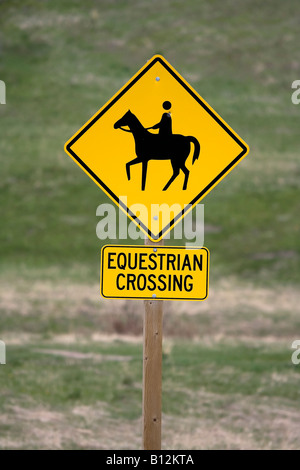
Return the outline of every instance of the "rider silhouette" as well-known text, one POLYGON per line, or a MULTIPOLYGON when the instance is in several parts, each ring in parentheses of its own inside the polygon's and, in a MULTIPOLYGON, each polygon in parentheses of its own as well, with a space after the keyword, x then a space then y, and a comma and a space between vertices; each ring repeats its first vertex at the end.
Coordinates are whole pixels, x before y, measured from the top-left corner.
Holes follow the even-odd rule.
MULTIPOLYGON (((168 112, 163 114, 160 122, 153 126, 147 129, 159 129, 159 135, 163 137, 168 137, 172 135, 172 121, 171 114, 172 113, 168 112)), ((169 101, 165 101, 162 106, 166 110, 170 110, 171 106, 171 104, 169 101)))

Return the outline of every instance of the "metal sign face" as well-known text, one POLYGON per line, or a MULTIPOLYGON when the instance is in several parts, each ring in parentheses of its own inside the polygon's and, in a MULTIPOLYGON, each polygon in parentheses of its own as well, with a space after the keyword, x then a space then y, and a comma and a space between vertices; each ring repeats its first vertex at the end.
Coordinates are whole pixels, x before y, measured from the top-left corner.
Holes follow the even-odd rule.
POLYGON ((208 295, 209 273, 209 251, 205 248, 166 247, 105 245, 101 250, 101 270, 100 291, 102 296, 106 298, 156 299, 173 300, 205 300, 208 295))
POLYGON ((117 205, 153 240, 159 240, 167 233, 219 182, 226 176, 249 151, 248 146, 230 127, 178 73, 163 57, 156 55, 67 142, 65 150, 117 205))

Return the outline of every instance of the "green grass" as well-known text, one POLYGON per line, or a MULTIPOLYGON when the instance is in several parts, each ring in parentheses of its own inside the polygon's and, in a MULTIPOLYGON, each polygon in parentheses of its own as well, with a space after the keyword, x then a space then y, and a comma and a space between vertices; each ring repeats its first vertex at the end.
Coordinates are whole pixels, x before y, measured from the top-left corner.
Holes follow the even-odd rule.
MULTIPOLYGON (((17 401, 22 406, 22 396, 25 404, 28 396, 37 404, 44 407, 63 411, 79 405, 94 405, 100 401, 106 403, 108 412, 113 418, 126 419, 137 419, 141 414, 142 349, 140 345, 117 342, 108 345, 98 344, 64 346, 54 343, 31 344, 27 346, 10 346, 7 351, 7 367, 1 367, 0 371, 2 387, 2 409, 7 408, 7 403, 17 401), (72 351, 105 355, 116 355, 130 358, 127 362, 109 361, 98 362, 92 359, 63 358, 58 355, 42 353, 43 349, 72 351)), ((212 347, 205 347, 194 343, 178 342, 163 358, 163 412, 168 415, 183 416, 191 412, 200 417, 195 404, 191 403, 190 396, 199 391, 229 398, 235 396, 275 398, 284 403, 288 402, 291 407, 297 407, 300 395, 298 384, 299 378, 299 369, 291 364, 290 352, 280 346, 269 348, 264 346, 217 344, 212 347), (274 374, 286 377, 287 381, 277 382, 273 379, 274 374)))
POLYGON ((214 275, 218 277, 234 274, 260 282, 299 282, 298 192, 299 186, 297 107, 290 103, 290 86, 298 71, 294 65, 297 52, 298 24, 290 13, 297 3, 290 0, 290 9, 278 1, 262 5, 258 2, 245 1, 237 5, 230 2, 179 2, 171 0, 155 4, 133 0, 125 3, 101 2, 101 7, 88 0, 83 9, 80 2, 38 2, 28 1, 1 2, 1 51, 0 74, 7 84, 7 105, 0 108, 1 130, 1 224, 0 245, 2 266, 18 269, 63 265, 71 271, 76 263, 84 268, 76 273, 82 281, 88 271, 90 280, 95 276, 95 264, 102 242, 96 238, 96 206, 108 199, 99 189, 64 153, 63 146, 66 140, 122 86, 154 53, 161 52, 250 145, 251 153, 205 200, 205 224, 221 226, 220 234, 206 234, 205 244, 211 249, 214 275), (257 252, 275 253, 272 262, 264 259, 252 261, 257 252), (283 250, 295 253, 292 260, 280 255, 283 250))
MULTIPOLYGON (((2 391, 4 401, 19 399, 21 390, 24 397, 29 396, 40 405, 53 407, 59 410, 79 404, 91 405, 100 400, 107 403, 109 411, 115 415, 133 418, 139 414, 141 405, 140 387, 132 387, 134 381, 140 381, 141 370, 138 370, 137 362, 141 363, 141 348, 136 348, 121 344, 120 346, 116 345, 105 348, 104 346, 83 348, 79 346, 76 351, 94 352, 100 354, 116 354, 132 358, 130 364, 121 362, 105 361, 99 365, 96 361, 90 360, 65 359, 58 356, 33 352, 35 349, 39 349, 41 345, 33 345, 29 348, 19 347, 9 348, 8 355, 9 367, 1 369, 2 381, 5 385, 2 391)), ((51 349, 56 348, 62 350, 62 346, 51 345, 51 349)))

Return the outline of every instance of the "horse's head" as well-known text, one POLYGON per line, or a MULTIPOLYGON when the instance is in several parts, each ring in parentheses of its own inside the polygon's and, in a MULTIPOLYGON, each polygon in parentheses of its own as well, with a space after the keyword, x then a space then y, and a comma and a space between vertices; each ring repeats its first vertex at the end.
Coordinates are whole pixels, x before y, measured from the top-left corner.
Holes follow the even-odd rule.
POLYGON ((123 126, 129 126, 129 125, 131 121, 130 117, 131 119, 132 114, 130 110, 128 110, 122 118, 117 121, 114 125, 114 128, 117 129, 123 126))

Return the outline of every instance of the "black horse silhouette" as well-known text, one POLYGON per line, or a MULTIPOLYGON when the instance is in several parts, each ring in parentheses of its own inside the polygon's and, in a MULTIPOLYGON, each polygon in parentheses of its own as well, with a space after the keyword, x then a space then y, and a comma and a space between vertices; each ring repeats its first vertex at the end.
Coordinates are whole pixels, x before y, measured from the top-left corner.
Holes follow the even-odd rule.
POLYGON ((130 167, 135 164, 142 163, 142 184, 141 189, 145 191, 147 168, 149 160, 171 160, 173 170, 173 174, 164 187, 163 191, 167 190, 171 184, 177 177, 182 169, 185 176, 183 190, 186 190, 189 176, 189 171, 185 165, 186 160, 189 156, 191 147, 190 144, 194 143, 194 151, 192 165, 198 159, 200 152, 200 145, 197 139, 192 136, 185 136, 178 134, 173 134, 166 138, 149 132, 142 125, 136 116, 129 110, 123 117, 114 124, 114 128, 132 133, 135 141, 135 148, 136 158, 130 161, 126 165, 126 169, 128 180, 130 180, 130 167), (130 130, 124 129, 121 126, 128 126, 130 130))

